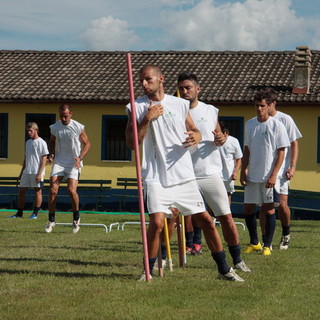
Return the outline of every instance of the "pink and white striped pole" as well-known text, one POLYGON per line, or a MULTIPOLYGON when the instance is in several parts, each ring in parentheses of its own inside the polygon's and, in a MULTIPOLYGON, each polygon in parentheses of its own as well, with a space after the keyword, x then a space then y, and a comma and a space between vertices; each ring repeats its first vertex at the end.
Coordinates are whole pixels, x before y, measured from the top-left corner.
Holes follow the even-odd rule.
POLYGON ((138 187, 138 193, 139 205, 141 228, 142 238, 144 257, 144 266, 146 277, 146 281, 149 282, 151 281, 150 275, 149 264, 148 249, 146 231, 145 220, 145 216, 143 195, 142 182, 140 163, 140 155, 138 137, 137 123, 136 114, 135 100, 134 91, 131 58, 131 54, 128 52, 126 56, 127 60, 127 69, 128 75, 129 89, 131 109, 131 115, 133 135, 136 166, 136 171, 138 187))

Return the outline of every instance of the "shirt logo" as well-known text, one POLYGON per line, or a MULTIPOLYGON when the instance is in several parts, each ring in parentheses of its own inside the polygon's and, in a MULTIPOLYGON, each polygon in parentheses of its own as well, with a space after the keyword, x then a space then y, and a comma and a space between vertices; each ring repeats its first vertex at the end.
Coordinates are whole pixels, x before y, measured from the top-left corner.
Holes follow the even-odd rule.
POLYGON ((200 124, 203 123, 209 122, 208 121, 208 119, 206 119, 202 117, 203 118, 198 119, 197 122, 199 122, 200 124))

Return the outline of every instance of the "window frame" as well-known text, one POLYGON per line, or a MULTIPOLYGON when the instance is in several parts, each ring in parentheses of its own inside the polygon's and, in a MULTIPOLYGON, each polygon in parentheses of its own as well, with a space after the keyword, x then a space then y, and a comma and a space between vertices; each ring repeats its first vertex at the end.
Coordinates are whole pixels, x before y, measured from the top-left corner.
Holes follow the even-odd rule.
POLYGON ((3 154, 1 154, 1 148, 0 151, 0 159, 7 159, 8 157, 8 122, 9 118, 8 113, 0 113, 1 123, 1 130, 3 130, 3 154), (3 120, 3 124, 2 122, 3 120))
POLYGON ((227 122, 228 120, 239 121, 240 127, 240 137, 234 136, 230 131, 230 135, 233 136, 238 139, 239 142, 242 149, 243 151, 244 143, 244 117, 240 116, 219 116, 219 121, 222 121, 227 122))
MULTIPOLYGON (((50 128, 49 131, 49 135, 47 140, 42 134, 41 126, 39 121, 30 120, 31 117, 36 117, 41 119, 42 118, 51 119, 51 123, 54 124, 56 121, 56 114, 50 113, 26 113, 25 116, 25 121, 26 125, 30 122, 35 122, 38 124, 39 128, 39 136, 46 141, 47 145, 49 143, 50 135, 50 128)), ((26 133, 25 140, 27 141, 29 138, 27 134, 26 133)))
MULTIPOLYGON (((107 151, 108 139, 107 135, 108 129, 108 121, 112 120, 113 119, 121 119, 125 120, 125 126, 126 124, 128 119, 126 115, 102 115, 102 124, 101 128, 102 128, 101 149, 101 161, 106 162, 131 162, 132 160, 132 150, 130 150, 127 146, 126 148, 127 150, 126 155, 126 159, 120 159, 122 160, 116 159, 106 159, 107 151)), ((124 131, 125 133, 125 129, 124 127, 124 131)), ((126 143, 125 138, 124 141, 126 143)))
POLYGON ((318 127, 317 129, 318 133, 317 137, 318 135, 317 144, 317 164, 320 164, 320 117, 318 117, 318 127))

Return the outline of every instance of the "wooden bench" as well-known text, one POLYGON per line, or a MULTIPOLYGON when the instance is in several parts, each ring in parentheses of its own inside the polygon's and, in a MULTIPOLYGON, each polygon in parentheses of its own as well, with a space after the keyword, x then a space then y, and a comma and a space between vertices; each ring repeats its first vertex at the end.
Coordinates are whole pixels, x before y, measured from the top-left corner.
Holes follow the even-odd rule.
POLYGON ((18 187, 19 185, 19 181, 18 177, 0 177, 0 187, 5 187, 6 188, 4 188, 0 188, 5 190, 0 191, 0 197, 8 197, 9 199, 8 203, 10 203, 10 209, 14 208, 18 200, 19 191, 18 187), (8 188, 7 189, 6 187, 10 187, 8 188))
POLYGON ((320 215, 320 194, 319 192, 315 192, 298 190, 290 189, 289 194, 289 201, 288 199, 290 210, 291 208, 291 218, 294 219, 296 210, 297 211, 302 211, 319 213, 320 215), (303 201, 308 201, 308 207, 304 205, 303 201), (311 202, 314 202, 314 205, 312 206, 311 202))
MULTIPOLYGON (((299 190, 289 189, 288 205, 291 211, 291 219, 294 219, 296 210, 297 211, 302 211, 319 213, 320 215, 320 194, 319 192, 315 192, 299 190), (309 206, 303 205, 302 201, 306 201, 308 200, 318 202, 318 206, 317 208, 315 203, 314 208, 310 205, 309 201, 309 206)), ((241 198, 241 201, 233 201, 232 199, 232 204, 234 204, 243 205, 244 187, 242 186, 235 186, 235 192, 232 196, 237 196, 241 198)))
MULTIPOLYGON (((110 196, 111 185, 112 181, 111 180, 79 179, 77 191, 87 191, 87 194, 81 194, 80 199, 81 204, 81 198, 91 198, 95 199, 95 210, 101 210, 102 206, 103 199, 111 197, 110 196)), ((7 203, 10 203, 10 208, 14 208, 19 194, 19 181, 18 177, 0 177, 0 187, 9 187, 7 192, 2 191, 0 194, 1 197, 5 197, 14 198, 7 203)), ((45 178, 43 188, 43 196, 48 197, 50 185, 50 180, 45 178)), ((60 189, 59 190, 58 198, 69 197, 68 193, 62 193, 60 189)), ((60 187, 64 188, 68 182, 62 182, 60 187)))
POLYGON ((132 188, 137 189, 138 187, 137 178, 117 178, 117 186, 123 187, 123 192, 119 194, 113 194, 113 196, 118 196, 119 198, 119 206, 118 211, 121 212, 126 209, 126 206, 127 198, 138 198, 138 194, 134 195, 130 194, 127 192, 129 188, 132 189, 132 188))
MULTIPOLYGON (((95 198, 95 210, 100 211, 102 210, 103 199, 110 198, 110 192, 111 188, 112 180, 82 179, 78 180, 78 185, 77 189, 79 192, 84 191, 89 193, 85 194, 82 193, 79 197, 81 205, 81 198, 95 198)), ((56 197, 69 197, 69 194, 65 193, 61 193, 62 189, 67 186, 67 181, 63 181, 60 186, 58 196, 56 197)), ((44 180, 44 185, 43 189, 49 191, 50 183, 50 179, 44 180)), ((82 208, 80 206, 80 211, 82 208)))

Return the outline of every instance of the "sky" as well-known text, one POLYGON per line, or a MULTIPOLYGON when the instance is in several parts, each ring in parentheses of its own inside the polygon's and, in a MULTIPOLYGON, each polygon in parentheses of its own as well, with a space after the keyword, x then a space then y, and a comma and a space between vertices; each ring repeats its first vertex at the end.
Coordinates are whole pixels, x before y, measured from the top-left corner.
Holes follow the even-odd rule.
POLYGON ((295 50, 296 46, 306 45, 315 50, 320 50, 320 0, 314 0, 152 0, 0 0, 0 50, 35 50, 118 51, 165 50, 189 51, 258 50, 264 51, 277 50, 295 50))

